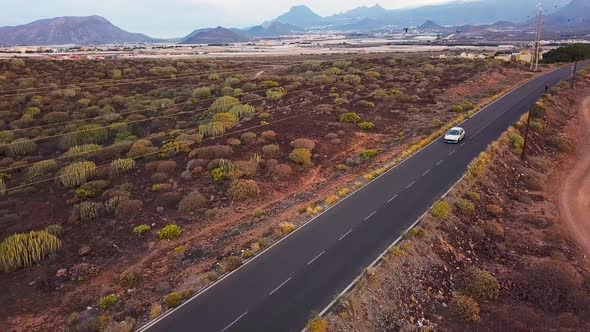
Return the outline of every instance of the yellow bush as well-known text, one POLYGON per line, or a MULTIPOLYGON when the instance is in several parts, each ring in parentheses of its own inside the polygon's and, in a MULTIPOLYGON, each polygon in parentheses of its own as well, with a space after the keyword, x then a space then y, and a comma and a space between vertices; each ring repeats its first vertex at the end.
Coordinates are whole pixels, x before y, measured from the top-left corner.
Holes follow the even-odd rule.
POLYGON ((309 332, 328 332, 328 322, 323 319, 319 317, 317 317, 313 319, 308 323, 307 328, 309 332))
POLYGON ((452 208, 450 204, 448 202, 444 201, 440 201, 435 204, 431 210, 431 214, 436 218, 443 220, 448 220, 450 217, 452 212, 452 208))
POLYGON ((29 267, 40 261, 48 255, 55 253, 61 248, 61 242, 58 237, 52 235, 45 231, 32 231, 28 233, 21 233, 13 235, 3 240, 0 244, 0 270, 7 272, 14 271, 21 267, 29 267))
POLYGON ((134 169, 135 167, 135 160, 133 159, 117 159, 112 161, 110 167, 111 175, 117 176, 128 172, 134 169))
POLYGON ((339 201, 339 197, 335 195, 330 195, 325 201, 325 205, 330 206, 334 204, 338 201, 339 201))
POLYGON ((88 181, 89 178, 93 176, 96 170, 96 165, 92 162, 85 161, 83 162, 78 162, 64 167, 60 170, 59 175, 59 180, 64 186, 69 187, 74 187, 82 184, 88 181))
POLYGON ((295 149, 290 153, 289 158, 296 163, 299 164, 306 166, 310 166, 314 164, 312 163, 311 158, 311 151, 307 149, 306 149, 298 148, 300 149, 295 149))
POLYGON ((293 223, 285 222, 281 223, 279 225, 282 235, 286 235, 294 231, 296 227, 295 226, 293 223))

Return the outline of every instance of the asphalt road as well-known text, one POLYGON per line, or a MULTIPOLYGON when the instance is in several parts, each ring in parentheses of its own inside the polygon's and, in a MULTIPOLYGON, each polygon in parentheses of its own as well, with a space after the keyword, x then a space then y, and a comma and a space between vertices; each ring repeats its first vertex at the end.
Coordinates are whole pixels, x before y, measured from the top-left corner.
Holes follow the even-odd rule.
POLYGON ((410 226, 464 174, 469 163, 534 104, 542 96, 547 82, 552 85, 570 76, 570 68, 563 68, 521 86, 484 109, 462 124, 469 136, 459 145, 449 145, 438 140, 325 212, 248 263, 172 312, 141 329, 152 332, 161 331, 253 331, 300 331, 311 317, 319 312, 410 226))

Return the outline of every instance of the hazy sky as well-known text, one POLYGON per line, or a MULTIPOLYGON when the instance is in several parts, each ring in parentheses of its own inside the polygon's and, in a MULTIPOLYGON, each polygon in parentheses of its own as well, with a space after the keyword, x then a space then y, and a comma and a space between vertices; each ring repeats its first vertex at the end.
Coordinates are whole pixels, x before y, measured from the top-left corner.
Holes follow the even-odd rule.
POLYGON ((153 37, 180 37, 186 35, 196 28, 219 26, 240 27, 256 25, 273 18, 287 11, 291 6, 305 4, 317 13, 323 16, 339 13, 358 6, 371 6, 378 3, 385 8, 390 9, 437 3, 449 2, 450 0, 289 0, 0 0, 0 26, 25 24, 38 19, 60 16, 76 16, 99 15, 103 16, 119 27, 132 32, 141 32, 153 37))

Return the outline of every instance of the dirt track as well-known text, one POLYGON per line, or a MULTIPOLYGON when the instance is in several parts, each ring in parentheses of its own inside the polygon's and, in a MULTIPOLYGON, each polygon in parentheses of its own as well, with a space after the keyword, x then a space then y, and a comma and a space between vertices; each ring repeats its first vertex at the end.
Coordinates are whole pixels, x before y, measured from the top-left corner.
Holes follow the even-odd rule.
POLYGON ((581 106, 581 112, 585 122, 585 128, 583 138, 580 142, 581 146, 579 150, 575 166, 567 177, 560 189, 559 202, 561 214, 568 227, 572 230, 572 234, 587 253, 590 254, 590 139, 590 97, 586 97, 581 106))

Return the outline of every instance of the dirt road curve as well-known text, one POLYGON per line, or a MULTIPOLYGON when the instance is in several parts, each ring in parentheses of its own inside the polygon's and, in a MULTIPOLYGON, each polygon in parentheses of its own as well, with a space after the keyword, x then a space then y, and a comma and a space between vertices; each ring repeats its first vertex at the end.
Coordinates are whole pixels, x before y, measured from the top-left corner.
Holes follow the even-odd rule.
POLYGON ((561 188, 559 197, 560 213, 575 237, 586 252, 590 256, 590 96, 583 101, 581 108, 582 114, 585 121, 586 128, 584 138, 579 144, 585 144, 579 150, 577 162, 561 188))

